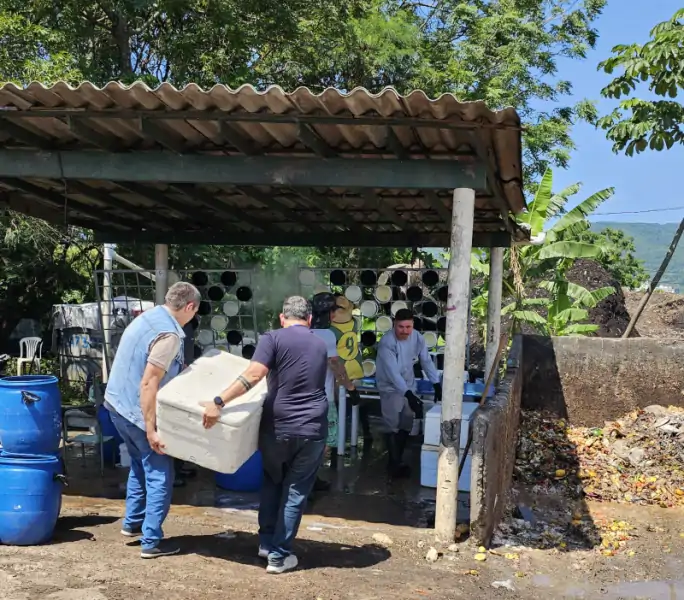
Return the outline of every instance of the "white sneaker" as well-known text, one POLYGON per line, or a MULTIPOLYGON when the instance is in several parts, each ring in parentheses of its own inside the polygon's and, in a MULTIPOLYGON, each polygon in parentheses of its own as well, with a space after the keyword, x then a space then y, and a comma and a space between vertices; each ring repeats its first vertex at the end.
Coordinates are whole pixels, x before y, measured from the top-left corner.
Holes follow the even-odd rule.
POLYGON ((260 546, 258 550, 258 557, 261 558, 268 558, 269 552, 269 550, 260 546))
POLYGON ((298 560, 295 554, 290 554, 279 564, 269 564, 266 569, 266 572, 270 574, 281 574, 293 570, 298 566, 298 560))

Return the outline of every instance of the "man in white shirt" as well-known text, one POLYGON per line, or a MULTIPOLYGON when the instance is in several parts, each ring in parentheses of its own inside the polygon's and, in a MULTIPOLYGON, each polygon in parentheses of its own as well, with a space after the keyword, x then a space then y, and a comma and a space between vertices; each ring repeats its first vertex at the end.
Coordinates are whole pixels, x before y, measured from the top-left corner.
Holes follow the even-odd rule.
POLYGON ((412 428, 414 417, 422 418, 422 402, 415 393, 414 363, 418 360, 423 370, 434 387, 435 393, 435 402, 441 401, 442 392, 439 373, 430 356, 423 336, 413 329, 413 316, 410 310, 403 309, 396 312, 393 330, 385 334, 379 343, 376 361, 376 384, 380 398, 384 433, 388 451, 388 472, 391 477, 405 477, 409 475, 408 467, 402 463, 402 456, 412 428))
MULTIPOLYGON (((353 383, 349 378, 343 363, 338 356, 336 335, 330 329, 332 316, 337 309, 336 297, 332 293, 324 292, 315 295, 312 300, 312 311, 311 330, 314 334, 325 342, 327 348, 328 368, 325 387, 329 405, 328 410, 328 435, 326 445, 333 450, 337 448, 338 425, 337 410, 335 402, 335 381, 345 387, 352 403, 357 405, 360 401, 360 396, 353 383)), ((314 487, 314 491, 324 491, 330 488, 330 483, 317 477, 314 487)))

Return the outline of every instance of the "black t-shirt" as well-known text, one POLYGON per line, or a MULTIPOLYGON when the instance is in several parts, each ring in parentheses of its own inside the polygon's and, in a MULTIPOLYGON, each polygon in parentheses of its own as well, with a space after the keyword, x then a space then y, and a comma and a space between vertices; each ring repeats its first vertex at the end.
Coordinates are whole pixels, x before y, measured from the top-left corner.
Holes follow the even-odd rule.
POLYGON ((310 331, 307 327, 296 325, 264 334, 260 337, 252 360, 260 363, 269 368, 269 373, 267 378, 268 392, 264 405, 261 424, 262 430, 285 436, 300 437, 311 439, 323 439, 327 437, 327 418, 328 402, 325 390, 325 384, 327 369, 327 350, 324 342, 310 331))

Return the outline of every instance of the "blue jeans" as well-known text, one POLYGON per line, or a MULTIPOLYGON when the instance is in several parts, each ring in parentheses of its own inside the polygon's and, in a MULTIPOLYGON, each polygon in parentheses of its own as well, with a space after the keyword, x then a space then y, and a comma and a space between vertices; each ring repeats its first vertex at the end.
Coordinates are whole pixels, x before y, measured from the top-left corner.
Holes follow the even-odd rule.
POLYGON ((259 440, 259 448, 262 454, 264 477, 260 496, 259 519, 260 546, 269 551, 268 562, 279 562, 292 553, 292 544, 297 533, 305 509, 308 497, 312 490, 317 472, 322 463, 326 443, 326 439, 312 440, 303 438, 285 437, 262 433, 259 440))
POLYGON ((173 492, 174 472, 174 465, 172 457, 155 453, 150 446, 145 432, 113 411, 110 411, 112 421, 127 447, 131 463, 127 486, 125 519, 123 526, 128 529, 135 530, 142 527, 141 547, 145 550, 155 548, 163 538, 162 525, 169 511, 173 492))

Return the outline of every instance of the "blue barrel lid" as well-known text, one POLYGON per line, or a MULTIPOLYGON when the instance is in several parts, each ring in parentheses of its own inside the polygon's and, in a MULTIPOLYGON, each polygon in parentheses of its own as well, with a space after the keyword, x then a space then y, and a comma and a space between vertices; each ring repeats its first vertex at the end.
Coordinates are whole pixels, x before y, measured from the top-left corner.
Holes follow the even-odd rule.
POLYGON ((18 454, 6 452, 0 448, 0 463, 3 464, 22 465, 26 466, 30 465, 34 465, 42 463, 53 463, 51 462, 59 463, 60 457, 54 454, 52 455, 28 454, 18 454))
POLYGON ((58 378, 53 375, 41 374, 43 375, 32 375, 10 376, 0 378, 0 386, 21 388, 29 386, 35 386, 52 385, 58 383, 58 378))

